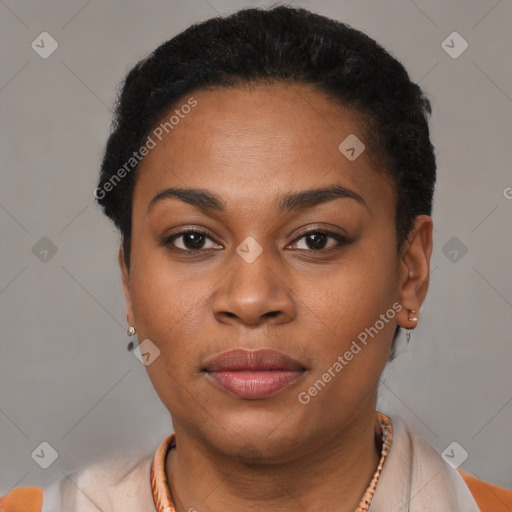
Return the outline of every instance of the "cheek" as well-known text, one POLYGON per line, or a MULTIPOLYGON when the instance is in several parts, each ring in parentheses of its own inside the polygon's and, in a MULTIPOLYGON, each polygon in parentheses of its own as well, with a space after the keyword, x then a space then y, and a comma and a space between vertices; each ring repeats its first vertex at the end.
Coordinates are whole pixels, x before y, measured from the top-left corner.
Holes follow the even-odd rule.
POLYGON ((347 411, 355 412, 367 406, 374 397, 383 370, 387 360, 395 327, 395 313, 390 302, 374 286, 362 289, 359 285, 364 281, 353 274, 350 280, 339 279, 338 283, 346 286, 337 294, 331 294, 323 305, 318 301, 316 308, 323 313, 322 322, 316 322, 314 327, 310 326, 308 334, 310 338, 308 350, 314 349, 310 374, 299 391, 298 399, 301 404, 307 403, 312 416, 325 416, 325 411, 329 409, 330 421, 335 424, 343 419, 347 411), (384 314, 384 321, 379 315, 384 314))
POLYGON ((329 275, 325 276, 324 283, 319 283, 317 297, 308 297, 313 304, 327 316, 328 324, 337 332, 353 336, 357 334, 353 329, 360 329, 374 323, 376 319, 390 307, 397 293, 397 277, 395 271, 396 261, 388 251, 385 253, 376 246, 362 243, 349 257, 338 265, 334 266, 329 275))
POLYGON ((197 330, 203 316, 199 314, 201 291, 197 288, 161 273, 155 276, 153 271, 146 279, 142 274, 140 280, 133 283, 132 297, 135 321, 137 325, 138 332, 154 341, 161 350, 168 350, 173 352, 174 356, 192 346, 197 337, 197 330))
POLYGON ((140 341, 149 339, 158 347, 159 355, 150 365, 146 366, 146 370, 156 392, 168 409, 176 413, 182 403, 190 403, 190 392, 198 375, 192 370, 198 362, 195 357, 200 340, 200 323, 203 316, 197 312, 198 304, 198 295, 184 282, 177 282, 164 271, 148 264, 132 282, 132 297, 134 316, 140 341))
MULTIPOLYGON (((397 262, 392 245, 387 240, 387 246, 380 244, 377 239, 369 239, 361 243, 342 264, 334 268, 330 275, 316 286, 303 291, 307 298, 304 302, 311 313, 311 318, 318 319, 319 331, 315 336, 317 350, 315 375, 317 378, 337 361, 338 356, 346 356, 343 363, 342 380, 347 379, 351 387, 356 386, 362 370, 378 377, 386 362, 396 324, 396 312, 392 304, 398 309, 397 276, 395 270, 397 262)), ((362 381, 358 383, 364 387, 367 383, 362 381)))
POLYGON ((156 344, 165 358, 172 352, 174 357, 169 357, 169 362, 176 361, 179 351, 184 351, 186 343, 181 342, 188 339, 184 330, 197 321, 194 312, 197 305, 198 291, 187 283, 186 273, 177 271, 165 257, 165 251, 154 247, 154 243, 147 241, 143 243, 133 243, 132 255, 131 295, 134 318, 138 333, 145 338, 148 338, 156 344))
POLYGON ((316 371, 321 372, 325 371, 341 356, 347 355, 347 363, 342 364, 348 368, 363 367, 377 371, 383 361, 385 362, 396 323, 396 312, 392 308, 393 298, 370 287, 362 289, 356 286, 350 286, 345 283, 344 292, 336 296, 323 297, 313 306, 310 300, 307 306, 313 314, 309 314, 313 322, 309 326, 309 335, 314 341, 316 371))

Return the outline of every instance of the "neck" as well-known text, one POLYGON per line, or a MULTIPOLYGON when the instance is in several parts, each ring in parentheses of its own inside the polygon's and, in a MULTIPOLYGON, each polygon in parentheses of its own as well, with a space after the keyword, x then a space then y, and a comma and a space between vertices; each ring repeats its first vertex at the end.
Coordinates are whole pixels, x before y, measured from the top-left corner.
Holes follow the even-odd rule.
POLYGON ((380 454, 375 443, 375 410, 374 408, 343 431, 289 462, 277 464, 249 464, 220 455, 180 429, 176 428, 177 447, 169 452, 166 462, 166 470, 176 512, 186 512, 194 509, 200 512, 212 512, 220 510, 227 512, 243 510, 263 512, 296 512, 298 508, 310 511, 335 512, 353 512, 359 503, 378 465, 380 454))

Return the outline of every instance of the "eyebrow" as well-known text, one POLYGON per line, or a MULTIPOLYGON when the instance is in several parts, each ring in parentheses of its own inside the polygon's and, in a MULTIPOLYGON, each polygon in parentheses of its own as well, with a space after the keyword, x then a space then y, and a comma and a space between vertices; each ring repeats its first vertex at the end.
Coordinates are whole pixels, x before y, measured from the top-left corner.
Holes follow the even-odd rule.
MULTIPOLYGON (((281 212, 289 212, 309 209, 321 204, 340 198, 347 198, 352 199, 363 205, 369 210, 367 203, 362 197, 354 191, 340 185, 334 185, 321 188, 313 189, 290 193, 282 196, 278 198, 278 210, 281 212)), ((176 198, 201 210, 208 211, 226 212, 226 203, 219 197, 213 193, 204 189, 188 188, 167 188, 157 193, 150 202, 148 206, 148 212, 158 203, 164 200, 169 199, 176 198)))

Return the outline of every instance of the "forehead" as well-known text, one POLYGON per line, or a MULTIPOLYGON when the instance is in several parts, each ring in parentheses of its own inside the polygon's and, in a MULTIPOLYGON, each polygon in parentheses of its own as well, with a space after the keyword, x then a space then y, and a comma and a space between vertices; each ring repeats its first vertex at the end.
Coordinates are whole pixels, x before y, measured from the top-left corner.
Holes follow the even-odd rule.
MULTIPOLYGON (((191 93, 198 104, 186 114, 181 113, 179 121, 161 135, 161 140, 151 135, 157 144, 143 160, 137 181, 136 197, 149 202, 156 193, 168 187, 202 188, 211 190, 228 201, 253 201, 257 198, 263 203, 271 201, 284 192, 320 187, 336 183, 354 190, 371 203, 392 199, 393 189, 387 172, 382 169, 375 170, 375 159, 370 159, 369 148, 364 122, 358 112, 337 103, 306 85, 274 84, 239 88, 231 87, 191 93), (366 147, 356 159, 349 159, 353 152, 346 153, 347 145, 359 152, 362 147, 361 142, 366 147)), ((188 100, 187 96, 173 107, 172 111, 163 117, 164 122, 188 100)))

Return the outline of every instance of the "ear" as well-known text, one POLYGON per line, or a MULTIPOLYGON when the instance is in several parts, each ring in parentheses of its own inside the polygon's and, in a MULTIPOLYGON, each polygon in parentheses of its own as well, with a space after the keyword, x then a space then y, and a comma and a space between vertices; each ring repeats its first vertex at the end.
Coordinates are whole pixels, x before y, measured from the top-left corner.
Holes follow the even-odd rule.
POLYGON ((122 282, 125 296, 126 306, 126 317, 128 325, 135 327, 133 311, 131 298, 130 283, 130 274, 129 270, 126 265, 124 257, 124 253, 122 243, 118 253, 118 260, 121 272, 122 282))
POLYGON ((430 261, 433 245, 432 238, 433 222, 431 217, 426 215, 416 216, 415 221, 407 240, 404 244, 401 254, 399 265, 399 282, 400 302, 404 308, 397 314, 397 323, 406 329, 414 329, 418 324, 420 308, 427 294, 430 272, 430 261), (417 312, 410 315, 408 310, 413 310, 417 312))

